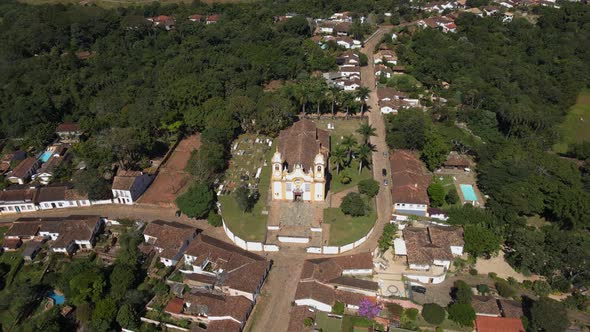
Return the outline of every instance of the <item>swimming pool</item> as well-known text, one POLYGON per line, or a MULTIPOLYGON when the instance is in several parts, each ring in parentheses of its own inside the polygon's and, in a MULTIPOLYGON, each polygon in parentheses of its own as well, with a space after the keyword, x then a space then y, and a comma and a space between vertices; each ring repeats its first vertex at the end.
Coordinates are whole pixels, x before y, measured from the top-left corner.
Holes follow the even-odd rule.
POLYGON ((47 162, 50 158, 52 156, 52 152, 48 151, 44 151, 39 158, 39 160, 43 163, 47 162))
POLYGON ((460 187, 464 197, 466 201, 477 201, 477 197, 475 193, 472 185, 464 184, 460 184, 460 187))
POLYGON ((58 305, 64 304, 65 300, 65 298, 63 295, 59 295, 52 291, 48 293, 48 297, 52 298, 57 306, 58 305))

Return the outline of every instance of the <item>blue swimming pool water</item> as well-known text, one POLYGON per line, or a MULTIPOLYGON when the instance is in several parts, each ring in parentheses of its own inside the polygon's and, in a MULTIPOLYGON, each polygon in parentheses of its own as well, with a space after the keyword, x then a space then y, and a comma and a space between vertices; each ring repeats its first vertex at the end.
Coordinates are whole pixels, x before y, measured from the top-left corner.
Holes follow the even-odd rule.
POLYGON ((477 197, 475 193, 472 185, 465 184, 461 184, 460 187, 462 192, 465 199, 465 200, 472 201, 477 201, 477 197))
POLYGON ((56 305, 60 305, 64 303, 65 302, 65 298, 63 295, 59 295, 52 291, 48 295, 48 297, 52 298, 55 302, 56 305))
POLYGON ((45 151, 39 158, 40 161, 44 163, 48 161, 52 155, 53 154, 49 151, 45 151))

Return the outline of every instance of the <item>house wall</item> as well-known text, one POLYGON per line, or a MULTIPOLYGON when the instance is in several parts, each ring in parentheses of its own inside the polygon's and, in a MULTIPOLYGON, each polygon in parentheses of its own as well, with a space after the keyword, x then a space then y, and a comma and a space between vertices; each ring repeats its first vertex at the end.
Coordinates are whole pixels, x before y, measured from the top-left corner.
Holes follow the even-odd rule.
POLYGON ((162 257, 160 257, 160 262, 161 262, 167 267, 173 266, 177 264, 179 262, 176 260, 170 259, 162 257))
POLYGON ((52 241, 55 241, 59 235, 59 233, 42 232, 39 232, 39 235, 45 237, 50 237, 52 241))
POLYGON ((306 237, 294 237, 278 236, 278 240, 281 242, 290 243, 309 243, 310 239, 306 237))
POLYGON ((409 268, 412 270, 428 270, 430 269, 430 265, 425 265, 413 264, 409 264, 409 268))
POLYGON ((427 284, 429 283, 433 284, 437 284, 441 283, 445 280, 446 274, 442 274, 441 276, 427 276, 416 274, 404 274, 404 276, 408 279, 416 281, 427 284))
POLYGON ((373 269, 345 269, 347 270, 343 270, 342 273, 344 275, 353 275, 357 276, 366 275, 372 275, 373 273, 373 269))
POLYGON ((427 214, 427 205, 423 204, 403 203, 395 203, 394 208, 396 213, 409 214, 422 216, 426 216, 427 214))
POLYGON ((433 263, 435 265, 442 266, 446 268, 444 269, 448 269, 450 265, 450 261, 442 260, 434 260, 433 263))
POLYGON ((451 251, 453 255, 459 256, 463 255, 463 246, 451 246, 451 251))
POLYGON ((0 213, 7 214, 12 213, 25 212, 36 211, 37 207, 34 203, 30 202, 16 203, 17 202, 13 203, 5 203, 1 205, 0 206, 0 213))
POLYGON ((312 299, 297 299, 299 300, 295 300, 295 304, 299 306, 307 306, 312 307, 318 310, 326 312, 331 312, 332 310, 332 306, 312 299))
POLYGON ((230 296, 243 296, 245 297, 251 301, 255 301, 255 294, 235 289, 229 288, 228 287, 227 292, 230 296))
POLYGON ((390 113, 397 114, 398 112, 398 111, 388 106, 384 106, 380 108, 381 113, 384 114, 392 114, 390 113))
POLYGON ((57 200, 59 201, 49 201, 39 202, 39 209, 42 210, 52 209, 57 208, 57 209, 62 208, 76 207, 79 206, 78 201, 73 200, 75 201, 57 200))

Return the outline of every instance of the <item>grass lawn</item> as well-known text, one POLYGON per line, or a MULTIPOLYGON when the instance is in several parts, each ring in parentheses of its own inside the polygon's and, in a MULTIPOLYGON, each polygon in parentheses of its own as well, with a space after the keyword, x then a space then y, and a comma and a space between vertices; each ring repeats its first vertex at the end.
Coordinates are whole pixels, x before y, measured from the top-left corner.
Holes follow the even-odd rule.
POLYGON ((576 104, 571 107, 563 122, 559 125, 560 141, 553 146, 553 150, 558 153, 563 153, 567 152, 569 144, 590 140, 590 130, 587 129, 590 127, 590 89, 584 89, 579 95, 576 104))
POLYGON ((321 329, 322 332, 340 332, 341 330, 342 319, 335 318, 331 317, 328 317, 327 313, 321 312, 319 312, 316 316, 316 321, 317 327, 321 329))
MULTIPOLYGON (((330 172, 331 178, 329 185, 329 189, 332 193, 336 193, 356 186, 359 181, 372 178, 372 172, 370 168, 364 167, 359 175, 358 168, 359 162, 353 159, 349 168, 344 168, 352 180, 347 184, 340 183, 339 179, 339 175, 336 171, 336 167, 332 167, 330 172)), ((344 171, 342 168, 340 172, 344 171)))
POLYGON ((365 236, 374 225, 376 221, 376 214, 374 201, 371 199, 371 211, 367 216, 353 217, 346 215, 338 208, 328 208, 324 210, 324 223, 330 224, 330 232, 329 245, 340 246, 351 243, 365 236))
MULTIPOLYGON (((434 175, 433 178, 433 182, 440 182, 443 186, 445 194, 445 197, 451 189, 455 188, 454 183, 453 176, 451 175, 434 175)), ((460 199, 456 204, 452 205, 449 205, 449 204, 445 202, 441 207, 442 209, 446 209, 453 206, 461 206, 461 204, 460 199)))
POLYGON ((312 119, 316 125, 320 129, 326 130, 330 133, 331 141, 331 149, 334 149, 340 142, 342 137, 352 134, 357 140, 357 141, 361 142, 362 136, 355 131, 360 127, 361 123, 366 122, 366 120, 361 120, 356 118, 352 118, 348 120, 344 119, 312 119), (334 129, 327 129, 328 122, 329 123, 334 125, 334 129))
POLYGON ((347 332, 366 331, 366 329, 362 330, 363 329, 355 329, 355 327, 363 328, 364 327, 377 326, 381 326, 372 320, 362 317, 358 316, 354 316, 344 315, 342 322, 342 327, 341 332, 347 332))
POLYGON ((250 213, 243 213, 239 208, 234 198, 231 194, 221 196, 218 198, 222 206, 222 214, 227 225, 233 233, 242 239, 248 241, 262 241, 265 239, 268 216, 262 214, 262 210, 266 210, 267 198, 270 184, 271 168, 270 160, 274 151, 272 147, 265 153, 264 157, 268 162, 266 167, 262 167, 259 184, 258 185, 260 197, 258 201, 250 213))

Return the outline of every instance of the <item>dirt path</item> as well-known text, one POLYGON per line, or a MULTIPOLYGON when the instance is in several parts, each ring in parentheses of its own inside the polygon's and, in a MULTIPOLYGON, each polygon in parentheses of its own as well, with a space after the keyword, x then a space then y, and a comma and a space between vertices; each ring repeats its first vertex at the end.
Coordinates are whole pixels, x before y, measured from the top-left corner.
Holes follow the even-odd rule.
POLYGON ((509 277, 516 279, 519 283, 525 280, 532 280, 532 281, 540 279, 540 277, 535 275, 527 277, 521 274, 516 271, 505 261, 504 257, 504 253, 500 251, 499 255, 490 259, 478 259, 475 268, 479 274, 487 274, 493 272, 497 274, 497 276, 506 279, 509 277))
POLYGON ((270 274, 263 287, 254 311, 250 317, 244 330, 249 332, 286 331, 289 324, 291 308, 291 302, 293 301, 306 255, 302 249, 296 248, 282 249, 279 253, 267 256, 274 261, 270 274))

